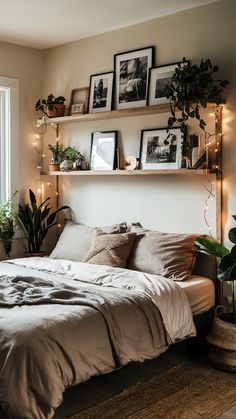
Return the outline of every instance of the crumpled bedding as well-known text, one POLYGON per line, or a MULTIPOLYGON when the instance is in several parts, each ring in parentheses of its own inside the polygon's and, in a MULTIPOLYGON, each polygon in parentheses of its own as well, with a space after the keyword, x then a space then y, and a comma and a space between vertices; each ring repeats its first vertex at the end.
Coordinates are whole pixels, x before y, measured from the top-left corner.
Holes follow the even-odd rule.
POLYGON ((106 373, 131 361, 139 362, 156 357, 167 349, 170 344, 194 335, 196 333, 189 304, 186 295, 174 281, 154 275, 122 269, 47 258, 26 258, 0 264, 0 403, 11 417, 19 418, 39 419, 52 418, 56 407, 61 403, 64 389, 87 380, 92 376, 106 373))

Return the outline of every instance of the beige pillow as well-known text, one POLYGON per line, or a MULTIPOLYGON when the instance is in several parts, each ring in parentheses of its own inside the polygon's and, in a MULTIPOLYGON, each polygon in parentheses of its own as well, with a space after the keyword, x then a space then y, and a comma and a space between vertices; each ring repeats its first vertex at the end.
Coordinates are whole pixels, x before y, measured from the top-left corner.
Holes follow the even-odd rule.
MULTIPOLYGON (((58 241, 56 246, 49 257, 59 259, 64 259, 82 262, 90 247, 92 238, 95 229, 94 227, 86 226, 66 219, 65 227, 58 241)), ((121 233, 126 232, 127 225, 126 222, 110 226, 100 227, 104 232, 112 234, 121 233)))
POLYGON ((105 233, 100 229, 96 229, 93 236, 90 249, 84 259, 84 262, 101 265, 105 265, 124 268, 133 246, 136 235, 136 233, 110 234, 105 233))
POLYGON ((128 269, 155 274, 170 278, 177 281, 180 281, 188 279, 192 272, 197 253, 194 241, 197 235, 180 234, 170 233, 164 233, 156 231, 146 230, 141 227, 136 225, 131 227, 131 232, 136 232, 137 234, 133 248, 127 266, 128 269))

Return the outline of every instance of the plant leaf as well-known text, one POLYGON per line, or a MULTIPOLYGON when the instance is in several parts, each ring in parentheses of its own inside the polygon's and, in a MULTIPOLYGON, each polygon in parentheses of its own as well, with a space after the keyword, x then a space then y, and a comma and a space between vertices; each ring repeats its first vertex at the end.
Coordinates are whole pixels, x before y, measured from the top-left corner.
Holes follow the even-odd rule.
POLYGON ((206 254, 215 256, 219 258, 223 258, 231 252, 216 240, 214 239, 201 237, 194 240, 197 248, 199 252, 206 254))

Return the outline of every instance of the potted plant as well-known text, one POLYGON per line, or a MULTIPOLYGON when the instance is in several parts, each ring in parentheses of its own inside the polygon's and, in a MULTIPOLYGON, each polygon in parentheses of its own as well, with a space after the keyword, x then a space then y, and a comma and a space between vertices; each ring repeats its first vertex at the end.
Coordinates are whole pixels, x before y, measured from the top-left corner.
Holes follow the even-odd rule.
POLYGON ((209 103, 213 103, 220 104, 222 100, 222 94, 229 81, 225 80, 215 79, 214 76, 218 71, 219 67, 217 65, 213 65, 210 59, 204 60, 202 59, 199 65, 193 64, 192 66, 184 57, 183 62, 178 65, 171 79, 164 88, 164 94, 170 101, 170 106, 171 116, 168 121, 168 128, 172 127, 175 122, 179 123, 183 128, 188 118, 195 118, 199 121, 199 125, 201 129, 205 130, 206 124, 200 113, 201 107, 206 108, 209 103), (176 114, 180 112, 180 116, 176 114))
POLYGON ((20 205, 19 204, 18 217, 23 227, 27 237, 28 245, 28 251, 26 252, 26 256, 43 256, 42 245, 45 238, 48 232, 51 228, 57 224, 56 219, 57 214, 61 211, 70 207, 66 206, 63 206, 53 212, 49 205, 50 198, 49 197, 43 202, 37 206, 36 197, 32 190, 29 190, 30 204, 20 205))
POLYGON ((62 96, 55 97, 52 93, 47 97, 47 99, 40 99, 36 102, 35 109, 37 111, 42 111, 44 115, 45 115, 50 118, 64 116, 65 112, 65 106, 64 102, 67 100, 62 96))
POLYGON ((16 223, 15 216, 12 210, 12 200, 14 196, 15 196, 16 192, 15 193, 12 198, 12 199, 10 199, 5 203, 0 205, 0 240, 4 246, 5 252, 8 257, 10 257, 11 252, 12 248, 12 240, 15 233, 15 227, 16 223))
POLYGON ((58 143, 58 141, 57 140, 56 145, 53 145, 49 144, 48 147, 49 149, 52 153, 52 157, 51 162, 49 165, 49 171, 60 171, 60 165, 62 161, 63 155, 63 146, 58 143))
MULTIPOLYGON (((228 281, 232 282, 232 306, 230 312, 226 307, 220 306, 216 308, 216 313, 211 331, 207 338, 210 345, 210 351, 211 359, 218 368, 225 370, 236 372, 236 227, 229 229, 228 237, 233 244, 231 251, 225 247, 213 238, 197 238, 195 241, 198 251, 210 255, 216 256, 218 260, 217 279, 220 281, 228 281)), ((232 217, 236 220, 236 214, 232 217)))
POLYGON ((60 170, 63 171, 69 171, 73 170, 74 166, 74 163, 77 159, 79 154, 78 149, 77 151, 75 147, 70 147, 70 146, 66 148, 65 149, 63 153, 63 160, 61 164, 60 165, 60 170))

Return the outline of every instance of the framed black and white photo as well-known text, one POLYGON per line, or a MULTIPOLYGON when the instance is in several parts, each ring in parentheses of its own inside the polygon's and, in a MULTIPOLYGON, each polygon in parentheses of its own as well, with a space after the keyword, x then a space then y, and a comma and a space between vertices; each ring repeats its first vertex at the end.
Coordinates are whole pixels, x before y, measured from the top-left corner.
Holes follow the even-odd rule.
POLYGON ((181 162, 182 158, 181 149, 182 143, 184 139, 185 134, 182 132, 180 127, 176 128, 172 128, 167 132, 166 128, 160 129, 154 129, 142 130, 141 134, 140 155, 140 169, 145 170, 177 169, 181 167, 181 162))
POLYGON ((115 160, 117 145, 117 131, 112 131, 110 132, 106 131, 104 132, 96 132, 92 133, 91 150, 90 166, 91 170, 111 170, 115 169, 115 160))
POLYGON ((185 63, 181 62, 154 67, 149 69, 149 76, 148 95, 148 99, 147 104, 150 105, 162 104, 169 103, 169 101, 164 94, 164 89, 168 83, 171 79, 178 65, 188 65, 189 61, 186 59, 185 63))
POLYGON ((89 100, 89 113, 109 111, 112 109, 113 99, 114 72, 107 72, 107 73, 91 75, 90 77, 89 100))
POLYGON ((116 92, 116 109, 123 109, 137 107, 146 106, 149 74, 149 68, 153 66, 154 60, 154 45, 149 47, 117 54, 114 57, 115 80, 116 92))

